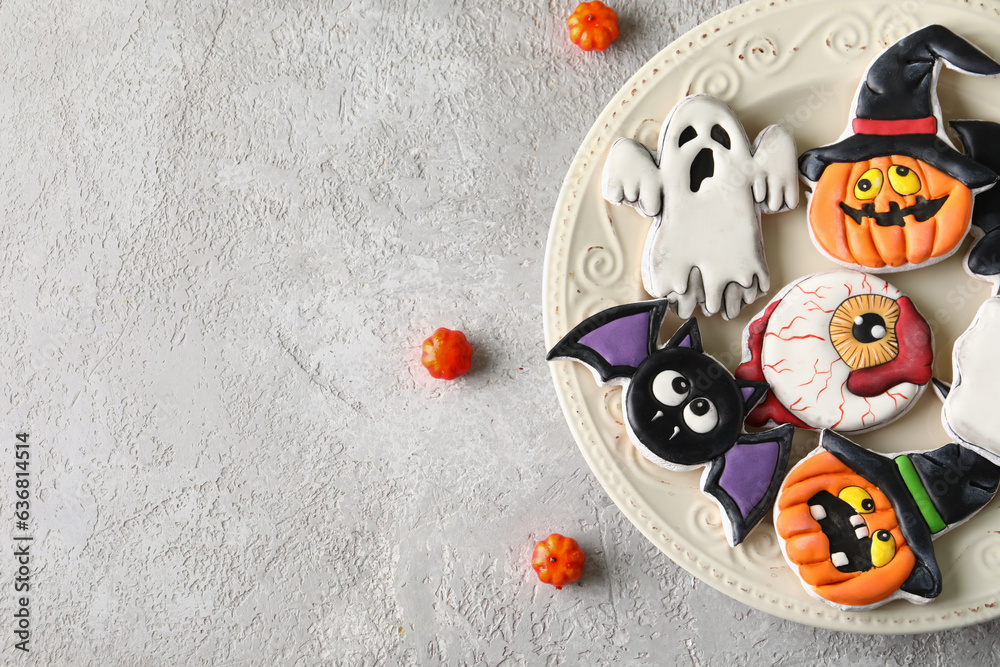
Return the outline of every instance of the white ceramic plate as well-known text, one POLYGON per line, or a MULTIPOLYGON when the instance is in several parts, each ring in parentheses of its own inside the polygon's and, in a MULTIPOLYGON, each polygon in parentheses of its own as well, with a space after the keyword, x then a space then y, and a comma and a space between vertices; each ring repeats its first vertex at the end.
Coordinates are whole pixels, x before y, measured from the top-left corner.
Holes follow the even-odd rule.
MULTIPOLYGON (((597 119, 570 167, 553 216, 547 249, 544 283, 545 337, 549 348, 582 319, 607 307, 648 298, 641 286, 639 259, 649 222, 628 207, 609 206, 600 195, 601 173, 607 150, 617 137, 633 137, 653 147, 664 116, 686 93, 707 92, 728 101, 752 138, 767 125, 778 122, 793 132, 800 151, 836 140, 845 127, 852 98, 866 65, 887 45, 924 24, 942 23, 1000 60, 1000 5, 941 0, 893 1, 756 0, 713 18, 673 43, 637 72, 597 119)), ((869 613, 840 612, 809 597, 783 560, 769 518, 737 549, 726 545, 716 507, 698 489, 700 472, 672 473, 648 463, 629 443, 622 420, 619 388, 598 388, 589 370, 577 362, 561 361, 550 364, 558 395, 572 432, 594 474, 620 509, 650 540, 683 568, 733 598, 777 616, 830 629, 887 633, 925 632, 983 622, 1000 614, 1000 500, 995 500, 972 520, 934 542, 944 579, 942 596, 925 607, 897 601, 869 613)), ((764 218, 763 229, 773 290, 732 321, 699 317, 707 351, 732 369, 739 363, 741 330, 782 286, 803 275, 838 267, 821 256, 808 239, 804 196, 798 210, 764 218)), ((936 342, 935 377, 951 381, 951 348, 990 293, 989 285, 969 277, 960 267, 969 242, 948 260, 920 270, 890 275, 888 279, 912 298, 933 327, 936 342)), ((853 438, 864 446, 884 452, 934 448, 949 441, 940 423, 941 406, 932 391, 926 391, 914 409, 890 426, 853 438)), ((938 88, 945 119, 972 118, 1000 121, 1000 80, 965 76, 944 69, 938 88)), ((798 432, 792 464, 816 445, 815 433, 798 432)), ((681 322, 669 315, 661 335, 665 339, 681 322)))

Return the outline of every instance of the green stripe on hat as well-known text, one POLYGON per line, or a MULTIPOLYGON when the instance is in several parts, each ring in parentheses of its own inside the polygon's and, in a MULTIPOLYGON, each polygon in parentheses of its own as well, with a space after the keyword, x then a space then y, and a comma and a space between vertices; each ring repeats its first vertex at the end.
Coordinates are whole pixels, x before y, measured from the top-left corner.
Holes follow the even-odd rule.
POLYGON ((932 533, 937 533, 945 529, 947 525, 941 517, 928 494, 913 464, 906 455, 896 457, 894 460, 906 486, 912 495, 923 517, 932 533))

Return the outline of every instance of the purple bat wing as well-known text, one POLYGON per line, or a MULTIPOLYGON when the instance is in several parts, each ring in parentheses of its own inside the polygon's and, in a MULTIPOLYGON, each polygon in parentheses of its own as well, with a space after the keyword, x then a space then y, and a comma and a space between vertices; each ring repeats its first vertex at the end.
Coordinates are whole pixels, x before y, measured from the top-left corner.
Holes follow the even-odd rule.
POLYGON ((655 351, 658 332, 667 308, 665 300, 656 300, 622 305, 605 310, 584 320, 559 341, 547 355, 547 360, 570 359, 582 362, 593 370, 604 383, 617 378, 630 378, 639 364, 655 351))
POLYGON ((783 479, 789 458, 794 427, 790 425, 784 425, 778 428, 759 433, 741 435, 732 448, 723 455, 713 460, 702 481, 702 491, 718 503, 723 511, 723 522, 727 538, 731 546, 737 546, 762 519, 771 507, 783 479))

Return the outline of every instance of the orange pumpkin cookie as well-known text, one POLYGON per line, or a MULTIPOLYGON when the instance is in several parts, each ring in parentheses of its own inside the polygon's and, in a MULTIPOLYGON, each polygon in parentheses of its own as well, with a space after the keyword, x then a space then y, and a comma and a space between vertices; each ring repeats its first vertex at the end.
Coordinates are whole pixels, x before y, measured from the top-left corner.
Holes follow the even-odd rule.
MULTIPOLYGON (((970 229, 974 195, 992 187, 999 177, 989 168, 958 151, 947 136, 935 90, 942 62, 966 74, 1000 76, 1000 64, 945 27, 931 24, 906 36, 877 57, 870 65, 856 94, 847 129, 838 142, 804 152, 799 159, 799 170, 812 187, 808 214, 811 236, 816 246, 829 258, 851 268, 864 267, 870 272, 889 272, 932 264, 954 253, 970 229)), ((963 131, 964 141, 977 141, 977 134, 963 131)))
POLYGON ((793 468, 786 477, 775 504, 775 524, 783 554, 809 594, 841 610, 863 611, 899 598, 921 605, 934 599, 941 592, 942 576, 934 555, 932 540, 975 514, 995 496, 1000 478, 1000 468, 970 449, 953 443, 928 452, 883 455, 865 449, 831 431, 822 431, 820 447, 793 468))

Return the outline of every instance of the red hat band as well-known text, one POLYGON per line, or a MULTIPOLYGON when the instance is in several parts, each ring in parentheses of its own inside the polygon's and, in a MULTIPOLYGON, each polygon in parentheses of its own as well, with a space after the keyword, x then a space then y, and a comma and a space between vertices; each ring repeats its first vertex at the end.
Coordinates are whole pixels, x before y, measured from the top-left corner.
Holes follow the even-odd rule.
POLYGON ((933 116, 928 116, 923 118, 891 120, 879 120, 863 118, 854 118, 852 122, 852 128, 855 134, 880 135, 884 136, 914 134, 935 134, 937 130, 937 119, 933 116))

